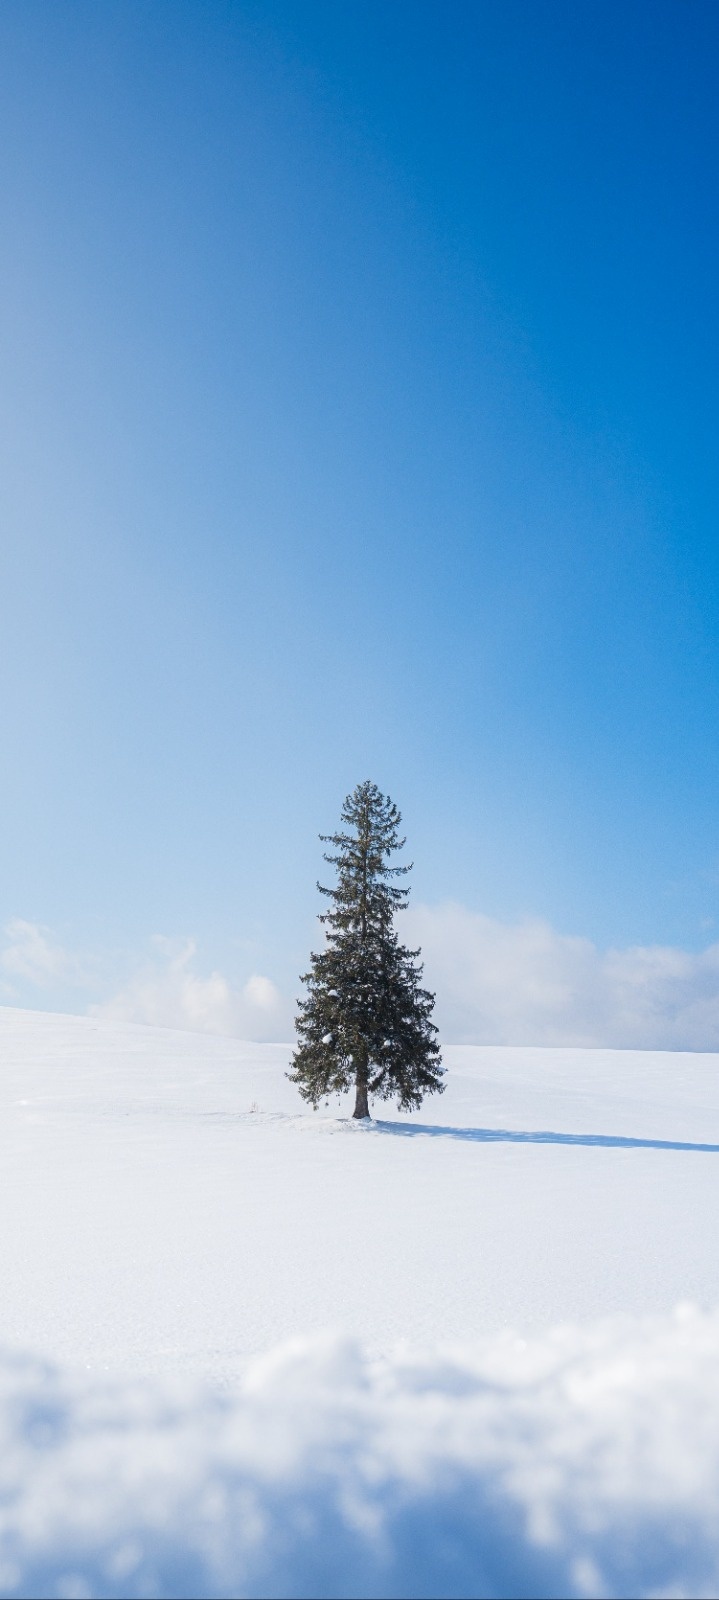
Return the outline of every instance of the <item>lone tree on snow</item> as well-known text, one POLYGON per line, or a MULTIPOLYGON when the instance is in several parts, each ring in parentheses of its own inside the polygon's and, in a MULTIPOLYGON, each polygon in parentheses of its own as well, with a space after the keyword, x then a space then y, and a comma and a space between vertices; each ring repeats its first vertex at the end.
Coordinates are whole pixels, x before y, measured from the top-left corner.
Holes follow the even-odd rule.
POLYGON ((396 1094, 401 1110, 418 1108, 425 1093, 443 1092, 443 1073, 436 1028, 431 1019, 435 996, 419 986, 423 968, 415 961, 420 953, 400 945, 392 923, 395 910, 405 909, 409 889, 397 887, 391 880, 410 871, 410 866, 388 866, 388 858, 406 843, 397 837, 401 819, 398 808, 370 782, 364 782, 346 799, 341 816, 353 831, 320 837, 337 851, 323 858, 338 869, 335 888, 317 887, 333 904, 319 919, 326 925, 326 948, 311 957, 311 970, 301 978, 309 993, 299 1002, 296 1026, 299 1041, 288 1077, 297 1084, 300 1094, 316 1108, 324 1096, 356 1086, 355 1119, 369 1117, 369 1092, 387 1100, 396 1094))

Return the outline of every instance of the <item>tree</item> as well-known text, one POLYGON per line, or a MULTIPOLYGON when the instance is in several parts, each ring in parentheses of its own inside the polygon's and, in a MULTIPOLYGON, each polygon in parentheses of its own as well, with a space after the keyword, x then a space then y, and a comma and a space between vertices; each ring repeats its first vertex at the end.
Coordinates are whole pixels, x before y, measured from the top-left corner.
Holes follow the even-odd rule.
POLYGON ((336 887, 318 889, 332 901, 331 908, 319 917, 326 929, 326 948, 311 957, 311 970, 302 976, 308 995, 298 1003, 296 1026, 299 1041, 288 1076, 316 1109, 322 1097, 356 1086, 355 1118, 368 1118, 370 1092, 386 1100, 396 1095, 401 1110, 418 1108, 425 1093, 443 1092, 443 1073, 436 1028, 431 1019, 435 996, 420 986, 422 967, 416 963, 420 952, 402 947, 393 926, 394 912, 405 908, 409 891, 392 881, 412 870, 409 866, 389 866, 388 859, 406 843, 398 835, 401 818, 396 806, 373 783, 364 782, 347 798, 340 817, 351 831, 319 837, 335 849, 323 858, 338 869, 336 887))

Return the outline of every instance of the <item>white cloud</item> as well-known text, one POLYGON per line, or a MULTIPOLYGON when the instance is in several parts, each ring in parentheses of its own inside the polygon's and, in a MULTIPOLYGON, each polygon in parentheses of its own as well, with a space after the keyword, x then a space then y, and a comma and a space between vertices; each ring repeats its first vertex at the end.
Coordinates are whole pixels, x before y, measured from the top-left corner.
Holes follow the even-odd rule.
POLYGON ((291 1024, 280 992, 269 978, 255 973, 242 987, 234 987, 222 973, 215 971, 204 977, 195 970, 196 945, 191 939, 179 947, 158 935, 154 940, 156 955, 131 976, 127 983, 108 1001, 90 1007, 91 1015, 167 1027, 267 1040, 291 1036, 291 1024))
MULTIPOLYGON (((422 947, 427 985, 437 993, 436 1019, 445 1042, 607 1046, 620 1048, 719 1049, 719 943, 695 954, 670 945, 601 950, 587 938, 559 933, 546 921, 533 917, 511 925, 451 902, 411 908, 400 925, 404 942, 422 947)), ((180 943, 156 936, 152 957, 118 974, 118 961, 99 954, 90 958, 63 947, 46 927, 18 918, 6 924, 4 945, 0 946, 0 994, 9 1004, 49 1002, 61 1009, 73 1009, 79 989, 112 996, 90 1006, 92 1014, 124 1020, 267 1041, 289 1040, 293 1033, 293 1010, 269 977, 258 973, 237 984, 219 970, 202 973, 194 941, 180 943)))
POLYGON ((43 988, 60 983, 78 987, 88 987, 95 981, 95 977, 84 960, 55 941, 48 928, 16 917, 4 926, 4 934, 7 942, 0 952, 0 967, 13 978, 24 980, 39 988, 43 988))
POLYGON ((451 902, 434 907, 418 906, 409 911, 403 925, 407 943, 421 946, 425 963, 425 981, 437 994, 437 1021, 446 1040, 457 1042, 576 1045, 679 1049, 719 1049, 719 943, 696 954, 664 945, 601 951, 587 938, 560 934, 540 918, 509 925, 451 902))

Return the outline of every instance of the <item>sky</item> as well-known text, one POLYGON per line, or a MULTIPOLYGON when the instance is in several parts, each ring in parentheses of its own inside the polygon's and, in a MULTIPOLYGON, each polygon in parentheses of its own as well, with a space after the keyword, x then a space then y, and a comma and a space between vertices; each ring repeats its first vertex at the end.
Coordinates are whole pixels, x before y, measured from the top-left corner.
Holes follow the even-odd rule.
POLYGON ((263 1, 7 0, 0 10, 0 737, 5 758, 0 796, 0 997, 7 1003, 83 1011, 92 1007, 144 1020, 288 1037, 297 980, 317 939, 319 834, 335 827, 345 793, 369 777, 402 808, 413 866, 413 911, 448 1037, 719 1046, 719 543, 718 538, 719 10, 703 0, 464 0, 263 1))

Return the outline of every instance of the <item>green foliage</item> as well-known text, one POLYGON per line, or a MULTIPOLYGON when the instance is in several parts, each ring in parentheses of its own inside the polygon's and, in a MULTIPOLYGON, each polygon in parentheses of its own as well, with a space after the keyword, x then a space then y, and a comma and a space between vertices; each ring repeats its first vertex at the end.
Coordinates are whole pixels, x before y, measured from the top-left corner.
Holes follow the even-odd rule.
POLYGON ((329 1094, 358 1087, 357 1116, 366 1115, 368 1091, 385 1100, 396 1096, 401 1109, 417 1108, 427 1092, 443 1092, 443 1075, 436 1028, 431 1019, 435 997, 420 985, 422 970, 416 959, 420 953, 401 946, 393 925, 395 912, 405 908, 409 891, 394 881, 409 872, 410 866, 388 866, 389 857, 406 843, 398 835, 401 818, 396 806, 370 782, 364 782, 345 801, 341 818, 351 831, 320 837, 335 849, 324 858, 338 870, 335 888, 317 887, 331 902, 331 908, 320 917, 327 931, 324 951, 311 957, 311 969, 301 980, 307 985, 307 997, 299 1002, 296 1026, 299 1042, 288 1077, 297 1084, 300 1094, 315 1107, 329 1094))

